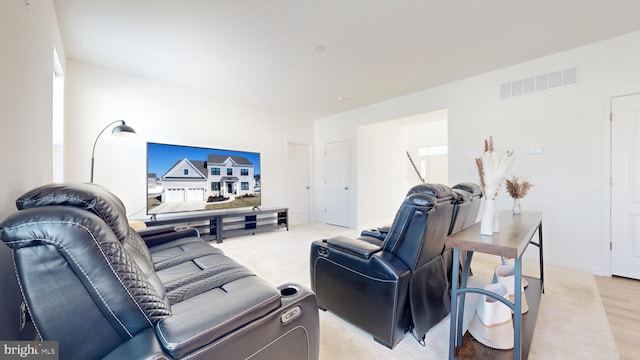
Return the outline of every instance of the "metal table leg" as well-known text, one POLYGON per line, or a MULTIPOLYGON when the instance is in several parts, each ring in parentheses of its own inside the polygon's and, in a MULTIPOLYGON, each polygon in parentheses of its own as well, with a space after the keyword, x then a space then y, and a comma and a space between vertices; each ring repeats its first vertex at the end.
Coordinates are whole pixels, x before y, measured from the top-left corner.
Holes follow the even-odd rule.
POLYGON ((449 352, 449 360, 455 360, 455 349, 457 341, 457 328, 456 330, 458 310, 457 312, 458 298, 458 291, 459 269, 459 248, 453 248, 452 277, 451 305, 450 320, 449 352))

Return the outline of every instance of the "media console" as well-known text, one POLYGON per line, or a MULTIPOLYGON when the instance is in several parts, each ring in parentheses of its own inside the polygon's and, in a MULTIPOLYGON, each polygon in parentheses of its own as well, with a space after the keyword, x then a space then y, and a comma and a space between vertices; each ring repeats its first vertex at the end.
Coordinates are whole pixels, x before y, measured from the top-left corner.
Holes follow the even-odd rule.
POLYGON ((222 243, 224 238, 252 234, 284 228, 288 231, 288 208, 275 207, 277 208, 257 208, 246 210, 240 210, 218 211, 204 214, 200 213, 196 215, 180 216, 168 218, 145 221, 146 227, 165 226, 173 226, 177 228, 194 228, 198 230, 202 238, 209 241, 214 240, 218 243, 222 243))

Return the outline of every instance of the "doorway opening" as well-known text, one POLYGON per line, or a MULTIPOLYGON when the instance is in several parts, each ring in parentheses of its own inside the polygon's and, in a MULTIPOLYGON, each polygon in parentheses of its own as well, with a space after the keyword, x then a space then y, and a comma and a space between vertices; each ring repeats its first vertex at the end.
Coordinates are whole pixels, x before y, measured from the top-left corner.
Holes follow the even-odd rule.
POLYGON ((446 109, 360 126, 357 130, 357 206, 357 228, 377 226, 391 222, 400 204, 410 188, 423 182, 448 184, 448 113, 446 109))
POLYGON ((609 245, 611 266, 611 274, 640 280, 640 187, 638 183, 640 176, 640 115, 640 93, 612 97, 610 101, 610 155, 610 179, 609 183, 610 213, 610 241, 609 245))

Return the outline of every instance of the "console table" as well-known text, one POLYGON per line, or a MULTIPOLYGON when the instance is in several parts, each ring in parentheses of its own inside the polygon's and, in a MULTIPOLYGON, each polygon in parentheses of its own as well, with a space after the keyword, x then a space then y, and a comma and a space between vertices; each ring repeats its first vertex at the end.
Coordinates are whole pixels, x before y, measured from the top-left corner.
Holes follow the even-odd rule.
POLYGON ((527 358, 534 329, 541 296, 544 291, 542 220, 542 212, 536 212, 526 211, 516 215, 509 211, 499 212, 500 232, 491 235, 480 235, 480 222, 447 237, 445 246, 453 249, 453 275, 451 297, 451 319, 450 332, 449 359, 482 358, 500 359, 505 358, 521 359, 527 358), (539 248, 539 262, 540 278, 527 277, 528 283, 525 294, 530 310, 525 314, 521 314, 521 292, 516 291, 513 304, 497 294, 478 288, 468 288, 467 283, 473 252, 480 252, 515 259, 515 289, 521 289, 522 263, 522 256, 530 243, 539 248), (489 348, 478 342, 467 333, 462 337, 465 294, 469 292, 483 294, 496 299, 504 303, 514 311, 513 319, 514 327, 514 350, 498 350, 489 348), (462 277, 458 288, 459 270, 459 251, 467 251, 468 253, 462 272, 462 277), (538 233, 538 242, 531 240, 536 232, 538 233))
POLYGON ((204 214, 202 213, 196 215, 178 216, 164 219, 145 221, 147 227, 162 226, 167 226, 191 228, 197 229, 205 240, 216 240, 217 243, 222 243, 224 238, 251 234, 283 228, 289 231, 288 222, 288 208, 264 208, 253 210, 240 210, 218 211, 204 214))

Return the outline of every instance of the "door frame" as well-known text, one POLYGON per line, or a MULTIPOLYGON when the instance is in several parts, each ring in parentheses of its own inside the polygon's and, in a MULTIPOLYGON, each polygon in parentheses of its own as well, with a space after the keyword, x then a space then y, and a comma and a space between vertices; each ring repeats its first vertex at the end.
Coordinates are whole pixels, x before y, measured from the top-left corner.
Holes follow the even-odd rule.
POLYGON ((613 174, 612 163, 612 123, 613 103, 614 99, 627 96, 640 95, 640 88, 635 89, 621 90, 605 94, 603 98, 602 131, 603 151, 603 155, 602 159, 603 163, 602 179, 603 187, 603 219, 602 224, 603 228, 602 245, 602 275, 607 276, 612 276, 612 253, 611 249, 612 243, 612 188, 611 183, 613 174))
MULTIPOLYGON (((313 152, 314 150, 312 145, 302 141, 288 140, 286 142, 286 150, 287 162, 289 159, 289 154, 292 148, 291 145, 302 146, 307 148, 308 155, 307 168, 308 183, 309 189, 307 203, 308 222, 311 222, 315 220, 314 207, 314 179, 313 166, 314 168, 313 159, 313 152)), ((289 187, 292 182, 291 175, 289 171, 290 164, 287 164, 286 193, 286 198, 287 206, 290 206, 289 202, 290 198, 289 198, 291 189, 289 187)))
MULTIPOLYGON (((352 183, 353 175, 352 177, 353 167, 353 141, 350 139, 342 139, 344 140, 326 141, 323 148, 324 156, 323 160, 324 164, 324 179, 323 194, 328 196, 327 179, 329 172, 327 166, 327 145, 332 144, 344 143, 346 146, 346 158, 347 156, 346 165, 347 169, 346 176, 346 182, 347 182, 345 190, 347 191, 346 200, 346 214, 347 218, 346 225, 330 224, 332 225, 343 226, 346 228, 355 228, 354 222, 357 220, 357 209, 354 213, 354 203, 353 199, 354 193, 352 183)), ((327 221, 327 204, 326 199, 322 201, 324 206, 323 222, 329 224, 327 221)))

